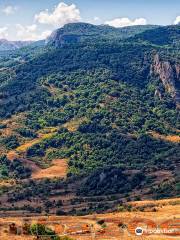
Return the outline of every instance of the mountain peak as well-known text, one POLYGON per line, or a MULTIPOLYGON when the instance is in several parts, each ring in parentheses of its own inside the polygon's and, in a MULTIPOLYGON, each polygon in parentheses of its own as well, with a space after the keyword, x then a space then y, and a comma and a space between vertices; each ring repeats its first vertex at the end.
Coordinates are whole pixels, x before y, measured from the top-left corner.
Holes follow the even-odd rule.
POLYGON ((115 28, 111 26, 105 25, 95 25, 88 23, 78 22, 80 23, 71 23, 64 25, 65 26, 56 30, 55 30, 47 40, 46 43, 57 47, 62 45, 67 44, 75 43, 84 41, 90 41, 93 39, 110 39, 115 38, 122 39, 130 37, 149 29, 155 28, 158 26, 153 26, 149 25, 145 26, 136 26, 119 28, 115 28))

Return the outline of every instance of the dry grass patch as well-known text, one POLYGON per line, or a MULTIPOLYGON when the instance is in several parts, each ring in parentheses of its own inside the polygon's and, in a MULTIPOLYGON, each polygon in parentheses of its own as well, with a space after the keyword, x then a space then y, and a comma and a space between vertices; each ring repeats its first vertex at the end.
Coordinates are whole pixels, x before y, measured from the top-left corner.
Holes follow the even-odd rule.
POLYGON ((2 136, 9 136, 13 134, 17 129, 21 127, 21 123, 26 117, 24 113, 21 113, 17 115, 14 115, 10 118, 0 121, 0 124, 4 124, 6 127, 2 129, 0 129, 0 132, 2 136))
POLYGON ((12 150, 13 151, 9 151, 7 154, 7 156, 8 160, 12 161, 19 158, 19 156, 17 152, 12 150))
POLYGON ((34 170, 32 174, 32 178, 35 179, 52 178, 58 177, 59 178, 65 178, 67 174, 68 166, 67 160, 65 159, 56 159, 52 161, 52 166, 46 169, 44 169, 38 168, 36 165, 36 170, 34 167, 34 170))
POLYGON ((168 135, 168 136, 160 134, 156 132, 152 131, 149 132, 151 136, 152 135, 154 138, 159 139, 165 141, 167 141, 175 143, 180 143, 180 136, 176 135, 168 135))
POLYGON ((63 127, 67 128, 70 132, 74 132, 77 131, 77 130, 81 123, 87 120, 87 118, 80 118, 78 119, 73 119, 70 121, 64 124, 63 127))
POLYGON ((54 132, 50 133, 44 134, 39 134, 39 137, 30 141, 27 142, 23 144, 16 149, 16 151, 21 153, 25 153, 28 149, 29 148, 36 144, 41 142, 41 141, 52 137, 54 133, 54 132))

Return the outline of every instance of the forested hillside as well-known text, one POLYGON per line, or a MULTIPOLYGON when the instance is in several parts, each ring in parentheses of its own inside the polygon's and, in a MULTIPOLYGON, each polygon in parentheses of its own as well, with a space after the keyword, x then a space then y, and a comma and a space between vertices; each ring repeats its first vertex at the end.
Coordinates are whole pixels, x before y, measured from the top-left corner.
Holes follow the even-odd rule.
MULTIPOLYGON (((90 196, 120 194, 127 198, 133 192, 137 192, 139 197, 148 196, 158 198, 178 196, 180 188, 178 176, 180 153, 180 123, 179 118, 180 96, 180 26, 169 26, 165 27, 151 26, 139 26, 117 29, 110 27, 79 23, 69 24, 53 33, 44 46, 35 44, 10 53, 0 57, 0 178, 6 180, 15 178, 22 179, 29 179, 34 170, 27 162, 35 164, 42 169, 50 167, 54 159, 67 159, 68 166, 67 179, 62 182, 58 179, 56 184, 48 179, 48 189, 49 193, 60 186, 75 182, 75 194, 79 196, 90 196), (12 161, 10 155, 14 156, 12 161)), ((11 190, 11 201, 16 201, 20 193, 17 186, 0 190, 4 194, 11 190)), ((28 189, 29 197, 33 195, 33 186, 31 181, 24 189, 28 189)), ((47 183, 39 182, 42 191, 36 194, 41 196, 44 186, 47 194, 47 183)), ((26 199, 27 194, 23 193, 22 199, 26 199)))

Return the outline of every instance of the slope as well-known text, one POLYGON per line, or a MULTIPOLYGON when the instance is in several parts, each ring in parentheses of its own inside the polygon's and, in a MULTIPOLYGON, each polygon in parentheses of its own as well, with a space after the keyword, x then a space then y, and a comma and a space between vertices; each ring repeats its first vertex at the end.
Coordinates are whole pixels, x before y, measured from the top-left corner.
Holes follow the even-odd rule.
MULTIPOLYGON (((14 128, 9 136, 2 134, 0 138, 3 156, 10 150, 14 150, 20 146, 25 146, 26 142, 32 141, 36 144, 28 146, 19 160, 22 164, 24 159, 35 163, 42 167, 49 167, 55 159, 68 159, 68 178, 75 179, 74 188, 79 190, 72 193, 83 196, 89 194, 102 196, 120 194, 123 199, 126 193, 132 195, 136 192, 141 196, 158 198, 175 196, 179 194, 178 174, 179 160, 179 142, 167 141, 172 135, 178 138, 179 134, 179 112, 178 105, 179 83, 179 48, 177 43, 174 47, 174 40, 179 38, 179 26, 171 26, 160 28, 154 28, 129 38, 123 38, 116 32, 121 31, 106 27, 99 27, 83 24, 71 24, 53 34, 49 43, 44 47, 27 48, 1 60, 0 83, 0 102, 1 132, 6 132, 7 126, 3 119, 7 119, 14 115, 14 123, 21 112, 25 117, 21 120, 19 128, 14 128), (78 34, 82 37, 82 41, 58 42, 64 32, 68 34, 78 34), (42 139, 38 142, 34 142, 39 132, 48 133, 50 128, 56 128, 54 134, 47 139, 42 139), (152 42, 153 36, 159 32, 166 37, 168 32, 171 37, 165 44, 160 41, 152 42), (75 122, 76 125, 72 132, 70 125, 75 122), (80 178, 80 185, 75 181, 80 178), (84 36, 89 41, 83 41, 84 36), (94 35, 102 37, 92 37, 94 35), (162 175, 162 179, 157 178, 162 175)), ((129 32, 133 31, 139 27, 128 28, 129 32)), ((6 177, 12 178, 7 172, 11 167, 6 170, 6 177)), ((30 182, 29 191, 33 191, 30 182)), ((23 175, 22 178, 31 178, 23 175)), ((1 168, 5 168, 5 162, 1 168)))

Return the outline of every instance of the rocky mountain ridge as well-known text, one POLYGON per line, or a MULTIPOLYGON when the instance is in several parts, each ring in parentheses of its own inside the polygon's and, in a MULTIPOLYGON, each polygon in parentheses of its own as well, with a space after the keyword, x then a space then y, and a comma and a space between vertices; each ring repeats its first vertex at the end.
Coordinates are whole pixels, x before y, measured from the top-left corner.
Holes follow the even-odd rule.
POLYGON ((178 87, 180 84, 180 64, 176 63, 174 64, 167 61, 162 61, 157 53, 154 57, 154 61, 152 65, 152 69, 154 72, 154 73, 158 75, 163 84, 165 89, 174 99, 176 103, 178 108, 180 108, 180 91, 178 87))

